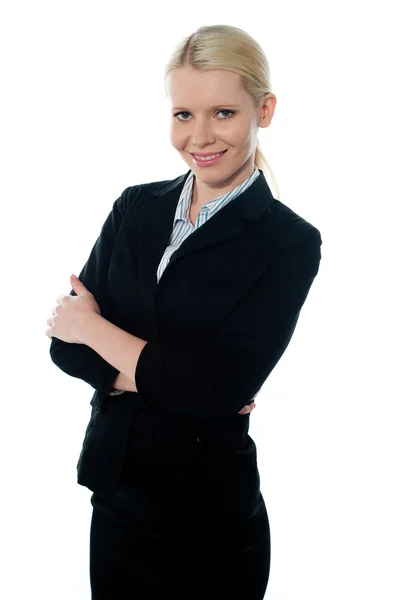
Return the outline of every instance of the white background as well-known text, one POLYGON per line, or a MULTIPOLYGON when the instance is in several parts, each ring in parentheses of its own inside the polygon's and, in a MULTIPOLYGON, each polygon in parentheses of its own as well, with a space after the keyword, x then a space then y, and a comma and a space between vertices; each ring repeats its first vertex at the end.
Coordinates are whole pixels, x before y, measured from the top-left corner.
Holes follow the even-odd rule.
POLYGON ((76 465, 90 412, 91 386, 60 371, 50 360, 45 329, 57 296, 70 291, 69 275, 79 273, 115 200, 126 186, 176 177, 189 169, 169 141, 170 107, 164 92, 163 70, 174 45, 202 25, 229 24, 243 28, 259 42, 268 57, 277 104, 272 126, 259 131, 263 150, 278 180, 280 200, 322 231, 322 262, 290 345, 258 395, 249 433, 257 442, 262 491, 269 514, 272 550, 267 600, 311 600, 398 599, 398 465, 397 306, 398 101, 397 32, 393 2, 254 1, 250 3, 159 3, 60 1, 14 2, 2 3, 0 18, 1 82, 1 342, 2 352, 1 455, 1 563, 0 596, 5 599, 89 600, 89 565, 90 491, 76 484, 76 465))

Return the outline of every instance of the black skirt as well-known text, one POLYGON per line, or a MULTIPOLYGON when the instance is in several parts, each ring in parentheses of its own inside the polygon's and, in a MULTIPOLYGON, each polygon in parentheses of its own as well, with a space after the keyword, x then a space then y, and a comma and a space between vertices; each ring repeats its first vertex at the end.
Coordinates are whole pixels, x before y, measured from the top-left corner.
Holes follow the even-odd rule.
POLYGON ((90 497, 93 508, 90 535, 90 580, 93 600, 184 600, 263 600, 266 591, 270 566, 270 532, 267 511, 260 489, 255 496, 247 513, 227 508, 226 500, 222 500, 222 487, 218 479, 203 493, 205 479, 177 471, 161 469, 141 477, 138 469, 133 473, 132 468, 115 492, 106 498, 95 493, 90 497))

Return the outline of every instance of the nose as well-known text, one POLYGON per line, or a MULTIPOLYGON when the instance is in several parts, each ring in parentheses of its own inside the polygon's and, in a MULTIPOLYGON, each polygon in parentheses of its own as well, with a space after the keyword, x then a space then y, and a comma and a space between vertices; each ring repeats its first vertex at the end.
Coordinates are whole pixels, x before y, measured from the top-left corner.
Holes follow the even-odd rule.
POLYGON ((199 149, 207 146, 211 146, 215 141, 214 135, 212 131, 212 127, 210 123, 204 119, 205 120, 197 120, 196 124, 193 127, 191 138, 192 140, 192 146, 199 149))

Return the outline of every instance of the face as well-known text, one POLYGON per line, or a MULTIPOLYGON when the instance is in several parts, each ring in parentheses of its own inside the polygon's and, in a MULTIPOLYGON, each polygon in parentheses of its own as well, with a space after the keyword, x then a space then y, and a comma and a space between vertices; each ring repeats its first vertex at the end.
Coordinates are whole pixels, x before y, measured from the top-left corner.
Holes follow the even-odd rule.
POLYGON ((241 87, 239 75, 230 71, 220 70, 200 72, 190 67, 172 69, 168 74, 165 83, 171 105, 171 118, 170 137, 173 146, 194 173, 198 197, 203 199, 203 203, 226 193, 247 179, 253 173, 258 130, 259 127, 267 127, 270 123, 275 109, 276 97, 271 93, 265 94, 264 101, 260 107, 255 107, 252 97, 241 87), (196 153, 216 153, 223 152, 222 156, 212 163, 203 162, 192 155, 196 153))

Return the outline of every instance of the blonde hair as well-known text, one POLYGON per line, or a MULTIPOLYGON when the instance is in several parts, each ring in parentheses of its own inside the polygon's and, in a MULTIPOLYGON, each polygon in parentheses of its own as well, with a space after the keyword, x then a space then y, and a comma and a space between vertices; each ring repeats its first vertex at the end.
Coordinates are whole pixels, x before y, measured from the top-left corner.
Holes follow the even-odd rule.
MULTIPOLYGON (((270 70, 268 61, 261 47, 251 36, 241 29, 228 25, 201 26, 197 31, 183 39, 174 49, 165 68, 165 91, 166 89, 166 78, 169 71, 176 68, 191 67, 201 71, 221 69, 231 71, 239 75, 242 87, 250 94, 257 108, 263 103, 265 94, 271 92, 270 70)), ((274 197, 279 198, 279 188, 271 168, 261 149, 258 138, 254 161, 256 167, 269 173, 275 190, 274 197)))

